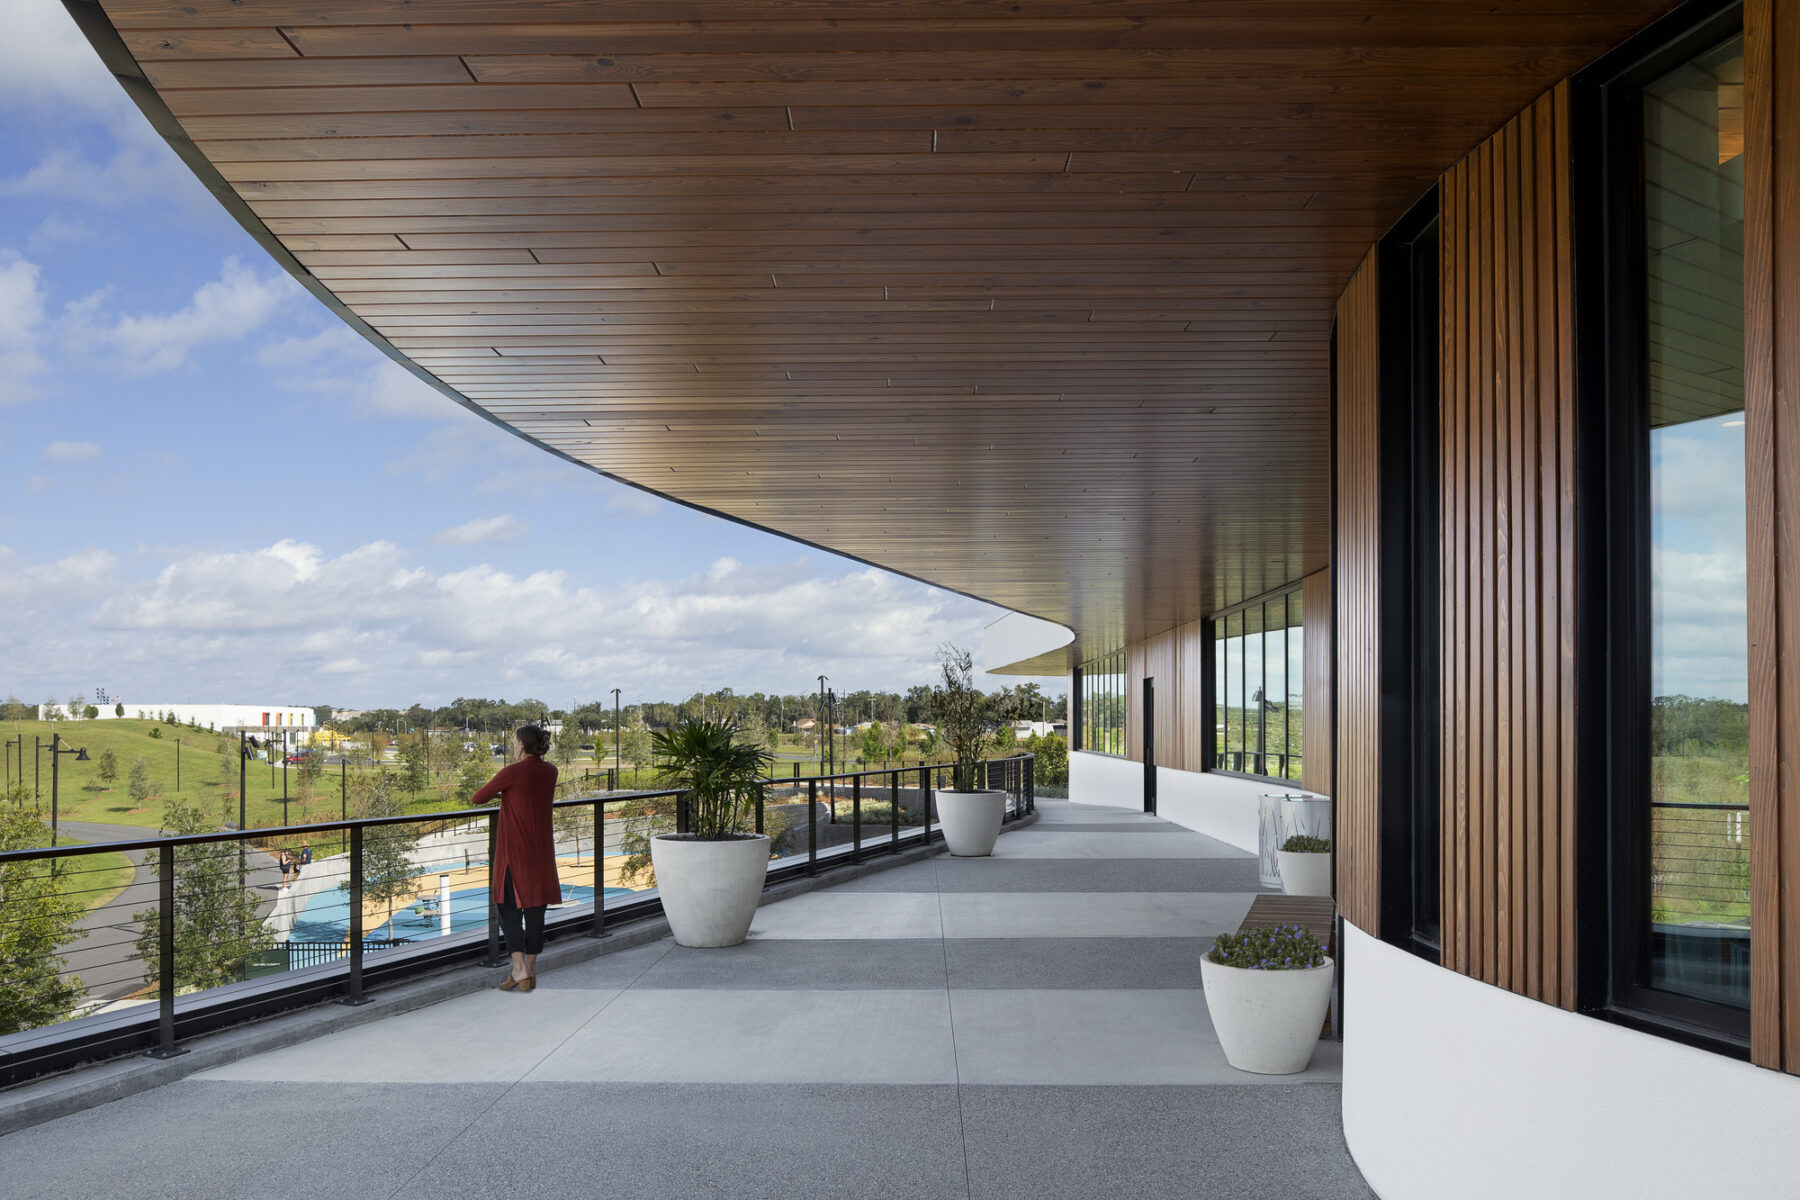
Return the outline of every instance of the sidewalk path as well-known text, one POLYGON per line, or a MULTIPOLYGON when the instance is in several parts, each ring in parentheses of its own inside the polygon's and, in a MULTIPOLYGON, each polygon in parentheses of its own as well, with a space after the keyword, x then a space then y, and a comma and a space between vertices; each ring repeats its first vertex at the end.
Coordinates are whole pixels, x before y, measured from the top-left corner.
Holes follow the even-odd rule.
POLYGON ((1038 825, 1005 834, 992 860, 937 856, 762 908, 745 946, 696 952, 662 941, 544 975, 535 994, 478 993, 266 1054, 0 1139, 9 1185, 23 1195, 87 1198, 98 1180, 123 1195, 213 1197, 624 1194, 636 1200, 860 1198, 1369 1200, 1341 1140, 1338 1046, 1324 1041, 1305 1075, 1274 1079, 1237 1073, 1223 1062, 1200 990, 1199 958, 1216 934, 1236 927, 1257 891, 1254 857, 1151 816, 1045 799, 1038 825), (281 1139, 281 1171, 245 1169, 243 1129, 281 1139))

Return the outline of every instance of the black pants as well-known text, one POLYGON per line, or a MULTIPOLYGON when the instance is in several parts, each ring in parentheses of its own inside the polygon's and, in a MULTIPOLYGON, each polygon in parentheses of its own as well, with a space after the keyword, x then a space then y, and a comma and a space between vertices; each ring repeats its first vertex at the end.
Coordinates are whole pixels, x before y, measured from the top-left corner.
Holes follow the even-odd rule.
POLYGON ((544 926, 546 907, 541 905, 522 909, 516 905, 516 895, 509 867, 497 905, 498 920, 508 951, 534 955, 541 953, 544 942, 544 926))

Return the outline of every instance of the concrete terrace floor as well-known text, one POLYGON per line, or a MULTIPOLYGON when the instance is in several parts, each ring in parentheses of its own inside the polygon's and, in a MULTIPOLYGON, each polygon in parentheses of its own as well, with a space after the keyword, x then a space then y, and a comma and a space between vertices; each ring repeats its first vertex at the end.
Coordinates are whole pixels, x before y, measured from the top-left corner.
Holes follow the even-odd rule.
POLYGON ((544 974, 531 996, 484 991, 268 1053, 0 1138, 0 1194, 9 1197, 192 1197, 613 1196, 796 1200, 850 1197, 1115 1200, 1181 1197, 1346 1200, 1371 1196, 1342 1144, 1337 1045, 1323 1041, 1308 1073, 1279 1080, 1238 1073, 1223 1061, 1200 992, 1199 958, 1215 933, 1236 928, 1257 889, 1254 857, 1153 816, 1046 799, 1038 825, 1003 835, 993 860, 936 857, 763 907, 747 945, 729 950, 684 950, 665 940, 544 974))

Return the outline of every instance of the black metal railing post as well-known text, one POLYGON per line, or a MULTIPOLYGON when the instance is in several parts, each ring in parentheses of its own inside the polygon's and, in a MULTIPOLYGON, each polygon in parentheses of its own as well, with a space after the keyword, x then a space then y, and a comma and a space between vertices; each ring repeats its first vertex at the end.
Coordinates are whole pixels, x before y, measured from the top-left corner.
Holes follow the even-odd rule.
POLYGON ((684 791, 678 795, 676 804, 677 834, 686 834, 690 832, 689 792, 684 791))
POLYGON ((817 801, 818 779, 808 779, 808 863, 807 872, 810 876, 816 873, 817 865, 817 801))
POLYGON ((364 878, 364 828, 359 824, 350 828, 349 859, 349 967, 346 993, 338 1002, 348 1006, 358 1006, 369 1001, 363 993, 363 965, 365 932, 363 909, 365 883, 364 878))
POLYGON ((862 853, 861 815, 862 793, 862 779, 859 774, 852 779, 852 817, 853 833, 852 862, 861 862, 862 853))
POLYGON ((499 947, 499 929, 497 907, 503 882, 495 875, 495 862, 497 854, 497 828, 499 815, 497 811, 489 815, 488 828, 488 863, 489 879, 488 948, 487 957, 483 965, 490 967, 502 965, 499 947))
POLYGON ((923 835, 922 844, 930 845, 932 840, 932 824, 931 813, 933 801, 931 771, 930 766, 921 766, 920 771, 920 781, 923 822, 923 835))
POLYGON ((1028 813, 1035 813, 1035 755, 1028 759, 1025 768, 1025 795, 1028 813))
POLYGON ((765 833, 765 791, 760 785, 756 791, 754 807, 755 825, 755 832, 760 835, 765 833))
POLYGON ((895 853, 899 852, 900 829, 900 794, 901 770, 890 771, 890 850, 895 853))
POLYGON ((604 938, 610 936, 605 929, 605 888, 603 876, 604 864, 604 800, 596 798, 593 805, 595 830, 593 851, 594 877, 593 893, 594 915, 592 926, 587 936, 591 938, 604 938))
POLYGON ((175 846, 165 843, 159 849, 159 949, 158 960, 159 982, 159 1033, 157 1046, 147 1053, 151 1058, 166 1059, 187 1053, 186 1049, 175 1046, 174 1013, 176 991, 175 968, 175 846))

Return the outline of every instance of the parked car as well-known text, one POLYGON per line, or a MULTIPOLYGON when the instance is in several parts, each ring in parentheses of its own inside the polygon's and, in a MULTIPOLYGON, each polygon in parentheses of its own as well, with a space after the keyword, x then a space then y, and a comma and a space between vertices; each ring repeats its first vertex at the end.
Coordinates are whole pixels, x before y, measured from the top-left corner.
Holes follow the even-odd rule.
POLYGON ((302 765, 314 756, 313 752, 307 751, 289 753, 282 761, 284 765, 302 765))

